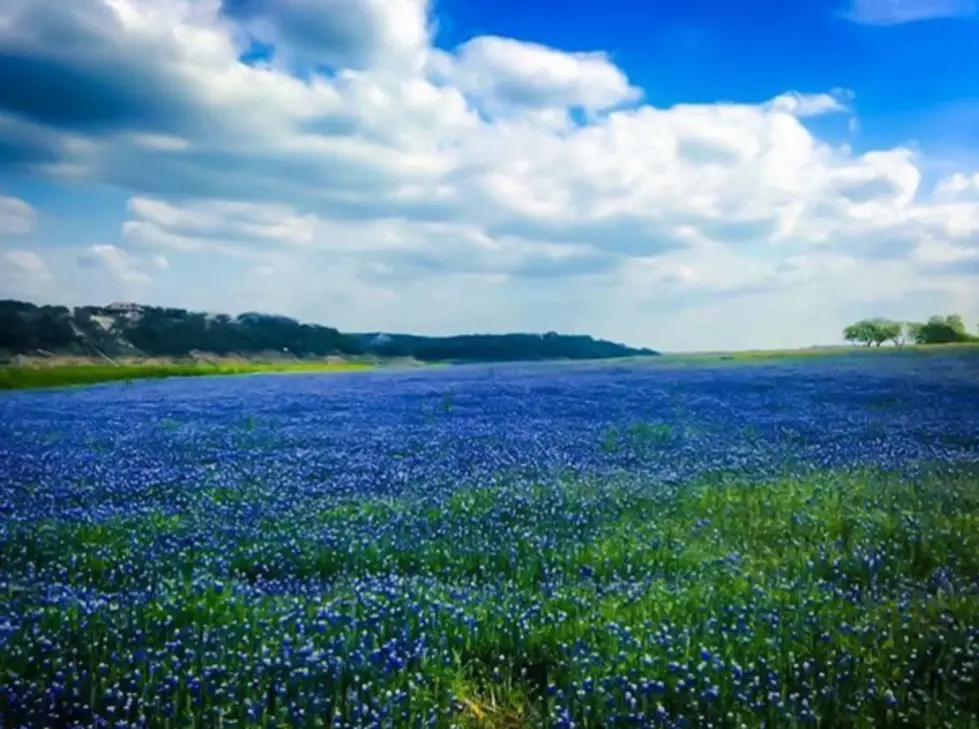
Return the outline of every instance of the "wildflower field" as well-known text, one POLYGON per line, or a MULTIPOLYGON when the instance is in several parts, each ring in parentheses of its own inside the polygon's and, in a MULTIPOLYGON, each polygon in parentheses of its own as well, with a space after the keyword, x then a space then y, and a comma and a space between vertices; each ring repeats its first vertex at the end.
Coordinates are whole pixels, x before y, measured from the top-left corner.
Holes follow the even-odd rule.
POLYGON ((165 380, 0 395, 0 728, 53 727, 461 727, 979 727, 979 355, 951 351, 928 355, 830 356, 752 365, 589 364, 480 366, 422 370, 165 380))

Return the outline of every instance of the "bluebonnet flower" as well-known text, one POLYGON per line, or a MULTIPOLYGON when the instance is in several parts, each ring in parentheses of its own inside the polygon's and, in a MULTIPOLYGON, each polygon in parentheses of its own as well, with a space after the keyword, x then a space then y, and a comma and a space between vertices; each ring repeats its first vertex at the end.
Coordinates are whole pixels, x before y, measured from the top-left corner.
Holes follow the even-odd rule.
POLYGON ((437 372, 160 383, 0 397, 0 675, 12 676, 0 694, 0 723, 139 726, 221 720, 227 727, 301 723, 328 716, 335 727, 450 726, 491 694, 546 700, 553 725, 669 725, 811 722, 831 706, 869 717, 877 704, 902 713, 927 697, 950 721, 966 713, 961 697, 978 678, 979 644, 974 628, 923 607, 951 595, 977 595, 959 546, 968 538, 954 488, 927 491, 925 461, 949 464, 941 478, 978 463, 979 385, 956 371, 956 359, 932 354, 928 371, 915 371, 915 359, 874 357, 874 370, 835 360, 748 368, 540 367, 463 368, 437 372), (850 502, 845 489, 866 483, 863 468, 910 475, 913 489, 886 482, 850 502), (453 412, 430 416, 447 387, 456 394, 453 412), (874 420, 875 402, 903 398, 886 419, 874 420), (245 407, 262 414, 248 430, 240 427, 245 407), (864 659, 877 644, 890 646, 875 663, 864 659), (614 450, 601 446, 610 427, 617 436, 614 450))

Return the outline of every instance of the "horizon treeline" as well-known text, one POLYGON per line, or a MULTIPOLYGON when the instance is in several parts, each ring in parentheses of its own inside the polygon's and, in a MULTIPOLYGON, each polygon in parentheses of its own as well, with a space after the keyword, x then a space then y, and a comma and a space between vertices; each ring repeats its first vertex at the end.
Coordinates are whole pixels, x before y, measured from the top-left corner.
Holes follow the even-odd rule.
POLYGON ((0 300, 0 352, 10 355, 43 353, 117 357, 134 356, 185 357, 196 352, 220 355, 253 355, 273 353, 294 357, 361 356, 413 358, 422 361, 507 361, 614 358, 657 354, 650 349, 638 349, 584 335, 546 334, 473 334, 439 337, 377 333, 343 333, 333 327, 302 323, 290 317, 249 311, 235 316, 125 303, 75 307, 41 305, 11 300, 0 300))
POLYGON ((957 314, 945 315, 934 315, 925 322, 905 322, 880 317, 858 321, 846 327, 843 332, 844 339, 848 342, 869 347, 873 345, 878 347, 887 342, 891 342, 896 346, 902 346, 907 343, 922 345, 979 342, 979 336, 969 333, 961 316, 957 314))

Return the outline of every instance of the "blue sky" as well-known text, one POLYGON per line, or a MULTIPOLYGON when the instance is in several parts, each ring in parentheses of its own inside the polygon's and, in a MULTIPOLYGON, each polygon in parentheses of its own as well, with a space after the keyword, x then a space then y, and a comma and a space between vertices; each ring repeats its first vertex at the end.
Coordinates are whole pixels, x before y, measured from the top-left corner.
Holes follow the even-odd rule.
POLYGON ((979 9, 975 0, 669 2, 498 0, 77 0, 68 10, 57 0, 9 0, 0 7, 0 296, 75 305, 121 298, 214 311, 266 310, 355 330, 460 331, 575 331, 671 350, 791 346, 836 342, 845 323, 864 315, 914 319, 955 311, 979 323, 979 36, 979 9))
POLYGON ((979 24, 975 15, 976 3, 956 0, 859 2, 863 17, 850 4, 836 0, 768 0, 677 2, 626 0, 606 0, 599 11, 587 0, 562 1, 560 13, 549 0, 501 0, 497 2, 440 1, 439 44, 449 48, 473 35, 490 34, 530 39, 563 49, 607 49, 652 104, 709 103, 722 100, 758 103, 791 89, 813 91, 844 88, 855 92, 852 107, 860 119, 860 132, 842 136, 843 125, 825 130, 837 138, 846 138, 857 150, 914 143, 940 157, 934 163, 944 165, 963 155, 979 161, 979 76, 974 70, 979 60, 979 24), (845 18, 856 15, 873 22, 852 22, 845 18), (914 22, 899 22, 908 17, 919 18, 914 22))

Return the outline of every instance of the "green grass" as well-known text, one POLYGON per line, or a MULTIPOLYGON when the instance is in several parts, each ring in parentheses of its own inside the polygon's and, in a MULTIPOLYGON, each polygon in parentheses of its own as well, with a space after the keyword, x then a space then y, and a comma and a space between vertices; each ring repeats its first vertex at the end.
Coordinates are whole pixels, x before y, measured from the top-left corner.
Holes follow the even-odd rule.
POLYGON ((158 364, 81 364, 45 366, 12 366, 0 367, 0 390, 9 390, 97 384, 107 382, 165 378, 268 373, 315 372, 353 372, 373 369, 373 365, 365 363, 342 363, 302 362, 298 363, 266 363, 214 364, 188 363, 158 364))
POLYGON ((877 356, 902 353, 906 354, 921 355, 971 351, 979 352, 979 342, 924 345, 908 345, 897 347, 888 344, 881 347, 852 346, 848 345, 787 349, 728 351, 684 353, 665 353, 660 359, 665 362, 688 362, 692 364, 700 364, 712 362, 722 362, 743 363, 815 358, 829 356, 851 355, 856 356, 877 356))
MULTIPOLYGON (((0 366, 0 390, 11 390, 88 385, 108 382, 195 376, 302 372, 348 372, 369 370, 382 365, 378 363, 360 362, 332 363, 316 362, 263 363, 259 362, 217 364, 189 362, 160 364, 80 364, 24 366, 0 366)), ((877 356, 903 352, 923 355, 966 350, 979 352, 979 343, 957 343, 959 344, 873 348, 845 346, 802 349, 683 353, 665 354, 660 357, 625 358, 608 362, 623 364, 667 365, 742 364, 842 355, 877 356)), ((449 412, 454 404, 450 393, 444 396, 438 408, 449 412)), ((426 368, 446 367, 446 363, 423 363, 426 368)))

